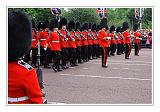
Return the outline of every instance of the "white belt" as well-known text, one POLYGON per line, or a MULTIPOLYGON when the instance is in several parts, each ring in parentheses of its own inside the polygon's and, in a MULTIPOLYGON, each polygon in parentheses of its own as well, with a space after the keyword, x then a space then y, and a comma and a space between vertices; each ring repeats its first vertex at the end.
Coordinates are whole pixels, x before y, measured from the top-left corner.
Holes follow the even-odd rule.
POLYGON ((39 39, 42 40, 47 40, 45 39, 39 39))
POLYGON ((57 43, 61 41, 51 41, 53 42, 57 42, 57 43))
POLYGON ((24 101, 30 99, 26 96, 23 97, 15 98, 8 97, 8 102, 17 102, 24 101))
POLYGON ((35 41, 37 39, 32 39, 32 41, 35 41))

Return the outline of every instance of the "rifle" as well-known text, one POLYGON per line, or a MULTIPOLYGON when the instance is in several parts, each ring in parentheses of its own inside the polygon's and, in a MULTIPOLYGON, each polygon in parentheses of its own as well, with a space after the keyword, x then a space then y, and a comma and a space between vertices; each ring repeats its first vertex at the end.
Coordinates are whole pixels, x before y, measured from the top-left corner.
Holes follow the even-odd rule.
POLYGON ((80 40, 79 36, 77 35, 75 31, 73 31, 75 36, 77 39, 78 40, 80 40))
POLYGON ((66 29, 67 36, 69 37, 71 41, 75 41, 75 39, 71 37, 71 36, 70 32, 66 29))
POLYGON ((68 39, 68 38, 57 30, 58 35, 65 38, 64 39, 66 42, 68 39))

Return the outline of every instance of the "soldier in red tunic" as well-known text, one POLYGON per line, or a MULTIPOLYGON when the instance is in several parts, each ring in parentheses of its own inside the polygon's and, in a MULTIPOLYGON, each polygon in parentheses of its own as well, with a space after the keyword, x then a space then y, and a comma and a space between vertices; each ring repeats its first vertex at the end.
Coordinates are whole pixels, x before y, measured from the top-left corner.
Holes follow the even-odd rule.
POLYGON ((101 48, 102 52, 102 67, 107 68, 106 62, 107 58, 107 47, 109 46, 107 41, 109 38, 107 35, 106 31, 107 23, 107 19, 105 18, 103 18, 100 23, 100 27, 101 29, 98 34, 99 36, 99 40, 100 38, 99 44, 101 48))
POLYGON ((125 45, 125 59, 129 59, 129 58, 131 51, 130 37, 131 36, 129 32, 129 26, 127 22, 124 22, 122 28, 123 29, 123 33, 122 33, 125 45))
POLYGON ((62 69, 60 67, 61 53, 60 54, 61 49, 60 44, 60 39, 58 33, 57 34, 58 28, 58 20, 57 19, 53 19, 52 21, 51 19, 50 26, 50 31, 51 31, 49 35, 49 40, 51 44, 51 49, 52 59, 54 59, 54 63, 52 67, 54 71, 62 71, 62 69))
POLYGON ((69 47, 70 59, 70 64, 73 68, 73 66, 78 66, 78 64, 76 62, 76 47, 77 49, 76 44, 75 29, 75 22, 73 21, 69 21, 68 26, 68 30, 70 31, 67 31, 67 37, 69 38, 68 43, 69 47))
POLYGON ((93 59, 97 59, 98 57, 98 35, 96 31, 97 27, 97 26, 98 25, 94 24, 93 23, 92 27, 91 31, 92 29, 93 41, 93 56, 92 54, 93 58, 93 59))
POLYGON ((82 30, 81 34, 82 38, 82 53, 83 55, 82 56, 83 62, 87 62, 88 60, 88 42, 87 37, 88 31, 87 33, 88 27, 88 23, 84 23, 82 26, 82 30))
POLYGON ((78 61, 78 63, 82 63, 81 51, 82 47, 81 49, 82 44, 82 40, 80 28, 81 28, 81 25, 78 21, 76 24, 76 29, 75 33, 76 39, 76 47, 77 45, 76 52, 76 57, 78 61))
POLYGON ((31 23, 28 18, 24 13, 17 11, 9 11, 8 20, 8 103, 11 104, 41 104, 43 103, 42 98, 42 93, 39 86, 36 72, 35 71, 30 65, 24 62, 23 63, 22 57, 27 53, 31 46, 32 35, 31 28, 31 23))
POLYGON ((140 43, 141 37, 140 39, 141 35, 138 31, 138 25, 136 24, 135 23, 133 27, 134 33, 134 38, 135 52, 135 56, 139 56, 139 53, 138 55, 140 48, 140 43))
POLYGON ((110 28, 110 32, 109 36, 111 37, 111 42, 110 46, 111 50, 111 55, 114 56, 115 55, 116 47, 116 42, 115 38, 116 40, 115 35, 115 26, 113 24, 110 28))
POLYGON ((91 31, 92 24, 90 22, 89 24, 87 36, 88 44, 88 60, 92 60, 93 56, 92 58, 93 54, 93 39, 94 37, 91 31))
POLYGON ((117 27, 116 32, 116 36, 119 38, 116 39, 117 43, 117 55, 120 55, 122 50, 122 38, 121 31, 121 27, 117 27))
POLYGON ((49 26, 49 21, 45 21, 43 22, 39 22, 37 26, 39 30, 37 40, 40 41, 40 45, 41 57, 41 64, 45 65, 44 66, 44 68, 51 68, 49 65, 49 58, 50 52, 48 47, 49 45, 48 46, 49 32, 48 34, 49 26))
POLYGON ((69 60, 68 56, 69 58, 68 46, 69 48, 68 43, 68 38, 66 34, 66 30, 67 20, 66 18, 62 18, 60 21, 60 25, 58 33, 59 33, 60 39, 61 52, 62 60, 62 68, 64 69, 69 68, 67 65, 67 61, 69 60))

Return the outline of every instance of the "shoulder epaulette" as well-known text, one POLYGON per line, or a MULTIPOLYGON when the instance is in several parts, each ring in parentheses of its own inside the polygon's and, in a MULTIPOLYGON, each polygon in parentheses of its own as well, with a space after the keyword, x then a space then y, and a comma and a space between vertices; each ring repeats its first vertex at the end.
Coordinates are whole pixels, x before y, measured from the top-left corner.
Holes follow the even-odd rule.
POLYGON ((27 63, 22 60, 19 60, 18 63, 20 65, 27 69, 28 71, 32 69, 33 67, 27 63))

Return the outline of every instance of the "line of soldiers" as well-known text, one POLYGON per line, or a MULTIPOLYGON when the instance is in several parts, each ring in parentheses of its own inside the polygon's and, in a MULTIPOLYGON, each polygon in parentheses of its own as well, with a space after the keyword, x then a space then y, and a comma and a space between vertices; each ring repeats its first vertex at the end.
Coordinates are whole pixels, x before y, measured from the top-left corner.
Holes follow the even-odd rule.
MULTIPOLYGON (((135 40, 136 46, 135 45, 136 50, 135 55, 139 55, 138 54, 140 48, 138 43, 140 42, 139 41, 140 33, 136 30, 138 30, 138 25, 134 26, 135 35, 130 35, 129 32, 129 27, 127 22, 124 22, 122 28, 120 27, 115 28, 114 24, 109 28, 107 25, 107 19, 105 18, 102 19, 99 25, 88 23, 80 24, 80 22, 69 21, 69 22, 64 18, 62 18, 59 23, 56 19, 51 20, 50 22, 48 21, 40 22, 36 25, 32 21, 33 26, 32 31, 32 45, 31 49, 32 53, 32 66, 36 67, 37 49, 37 45, 38 41, 40 42, 41 60, 41 65, 44 65, 44 68, 51 68, 49 64, 49 63, 53 63, 52 67, 54 71, 61 71, 70 67, 66 64, 69 62, 71 67, 76 66, 80 63, 86 62, 90 60, 100 58, 100 55, 102 55, 102 67, 106 67, 106 61, 107 57, 114 56, 115 54, 120 55, 125 53, 125 59, 129 59, 130 51, 131 53, 130 37, 132 36, 136 36, 135 40)), ((30 59, 30 52, 23 58, 27 63, 30 59)))

